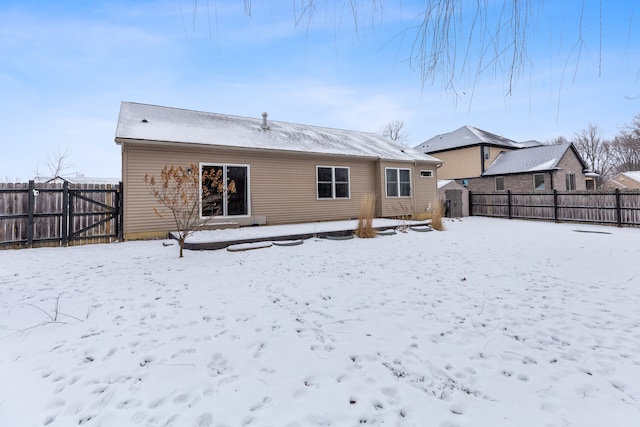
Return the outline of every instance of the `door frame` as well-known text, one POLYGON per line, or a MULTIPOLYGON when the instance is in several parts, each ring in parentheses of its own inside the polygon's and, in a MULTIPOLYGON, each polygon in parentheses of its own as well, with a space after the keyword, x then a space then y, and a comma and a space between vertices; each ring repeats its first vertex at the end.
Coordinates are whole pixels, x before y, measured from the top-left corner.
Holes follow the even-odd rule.
POLYGON ((219 162, 199 162, 199 179, 200 209, 200 217, 203 218, 202 213, 202 175, 203 167, 221 167, 223 171, 223 179, 225 183, 224 192, 226 196, 227 188, 226 184, 227 180, 227 167, 243 167, 246 171, 245 182, 246 180, 246 214, 240 215, 228 215, 228 204, 227 197, 224 197, 222 203, 222 214, 215 217, 232 218, 242 218, 251 216, 251 196, 250 173, 250 164, 243 164, 219 162))

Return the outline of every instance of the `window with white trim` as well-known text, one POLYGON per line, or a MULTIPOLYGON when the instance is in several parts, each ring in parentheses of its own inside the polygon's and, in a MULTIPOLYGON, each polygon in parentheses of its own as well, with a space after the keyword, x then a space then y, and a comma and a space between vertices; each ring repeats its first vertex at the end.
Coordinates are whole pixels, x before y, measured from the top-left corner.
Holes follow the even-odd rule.
POLYGON ((433 176, 433 170, 420 170, 420 176, 423 177, 432 178, 433 176))
POLYGON ((410 169, 390 168, 385 168, 386 192, 386 197, 411 197, 411 173, 410 169))
POLYGON ((317 166, 317 199, 337 199, 350 198, 349 167, 317 166))

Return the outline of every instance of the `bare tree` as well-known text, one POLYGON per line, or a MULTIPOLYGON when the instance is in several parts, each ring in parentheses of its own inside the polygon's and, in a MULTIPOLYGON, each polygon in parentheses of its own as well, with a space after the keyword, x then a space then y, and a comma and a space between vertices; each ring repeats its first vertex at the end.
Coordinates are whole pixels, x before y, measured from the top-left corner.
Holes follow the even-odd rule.
POLYGON ((562 136, 557 136, 559 137, 556 137, 546 141, 545 144, 550 145, 558 145, 563 144, 569 142, 569 141, 566 137, 562 136))
POLYGON ((610 150, 613 158, 615 171, 616 173, 623 172, 640 170, 640 115, 636 115, 630 124, 625 125, 619 134, 615 136, 610 145, 610 150))
MULTIPOLYGON (((68 147, 63 150, 57 149, 47 154, 47 159, 46 166, 47 170, 45 173, 47 178, 53 179, 62 178, 66 175, 67 177, 72 171, 76 164, 71 162, 71 153, 68 147)), ((38 178, 42 178, 43 176, 36 166, 35 176, 38 178)))
POLYGON ((160 209, 154 206, 153 210, 158 217, 169 215, 176 228, 180 248, 179 257, 183 257, 183 249, 186 238, 198 229, 210 222, 220 211, 220 202, 226 194, 235 192, 235 183, 232 181, 225 185, 222 178, 222 169, 216 170, 203 171, 201 184, 198 165, 192 164, 186 168, 182 166, 168 165, 163 168, 158 178, 153 175, 145 174, 144 180, 148 190, 161 205, 160 209), (207 217, 201 214, 206 211, 207 217))
POLYGON ((404 129, 405 125, 403 121, 397 120, 392 120, 384 125, 380 130, 379 133, 384 137, 401 144, 406 144, 409 140, 409 136, 404 129))
POLYGON ((602 137, 600 128, 594 124, 589 124, 587 127, 577 132, 572 142, 583 159, 591 170, 599 174, 597 181, 598 187, 611 176, 614 165, 613 158, 610 148, 610 142, 606 140, 602 137))

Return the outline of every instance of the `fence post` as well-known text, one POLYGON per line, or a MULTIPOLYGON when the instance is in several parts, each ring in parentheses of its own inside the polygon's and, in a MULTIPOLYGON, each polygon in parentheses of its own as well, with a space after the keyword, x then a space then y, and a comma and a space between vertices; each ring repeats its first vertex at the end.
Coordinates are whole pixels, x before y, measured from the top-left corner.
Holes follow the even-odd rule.
POLYGON ((511 219, 512 219, 512 203, 511 194, 511 190, 507 190, 507 194, 508 212, 508 218, 511 219))
POLYGON ((62 224, 61 237, 63 246, 67 246, 69 239, 69 198, 68 183, 66 180, 63 182, 62 205, 62 224))
POLYGON ((34 236, 34 222, 35 200, 35 182, 31 179, 28 184, 28 206, 27 229, 27 241, 26 243, 27 247, 32 247, 34 236))
POLYGON ((115 221, 116 233, 115 233, 120 243, 123 239, 123 194, 124 196, 123 189, 123 183, 119 182, 118 188, 115 194, 115 206, 116 212, 115 221))
POLYGON ((469 190, 468 193, 469 212, 469 216, 473 216, 473 206, 472 191, 469 190))
POLYGON ((554 222, 558 223, 558 194, 556 189, 554 189, 553 192, 553 197, 554 217, 554 222))
POLYGON ((615 191, 615 200, 616 218, 617 226, 620 227, 622 226, 621 204, 621 196, 620 189, 616 188, 615 191))

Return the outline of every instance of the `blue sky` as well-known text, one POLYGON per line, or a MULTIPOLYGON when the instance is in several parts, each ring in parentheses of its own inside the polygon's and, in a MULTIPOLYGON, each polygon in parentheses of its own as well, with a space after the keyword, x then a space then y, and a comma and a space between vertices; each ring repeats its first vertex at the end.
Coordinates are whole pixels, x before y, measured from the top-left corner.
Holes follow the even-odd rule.
MULTIPOLYGON (((344 0, 319 0, 312 21, 295 22, 294 1, 252 0, 250 17, 245 14, 244 2, 238 0, 84 1, 22 1, 0 1, 0 122, 2 146, 0 181, 28 180, 38 172, 47 174, 47 158, 68 150, 70 171, 96 177, 120 177, 120 148, 113 142, 120 101, 130 101, 259 118, 264 110, 275 120, 374 132, 391 120, 403 120, 412 145, 467 124, 517 140, 546 140, 560 136, 570 137, 590 123, 599 124, 604 137, 612 137, 640 111, 640 5, 633 1, 602 2, 602 20, 598 0, 559 0, 540 2, 533 0, 527 43, 527 59, 510 89, 503 62, 476 75, 477 50, 486 32, 475 33, 466 68, 460 68, 462 53, 457 54, 456 95, 442 83, 451 76, 446 72, 423 82, 411 52, 423 1, 359 1, 357 28, 344 0)), ((459 16, 462 29, 471 22, 469 16, 459 16)), ((465 37, 456 38, 460 50, 467 47, 465 37)), ((499 11, 489 8, 488 21, 499 11)))

